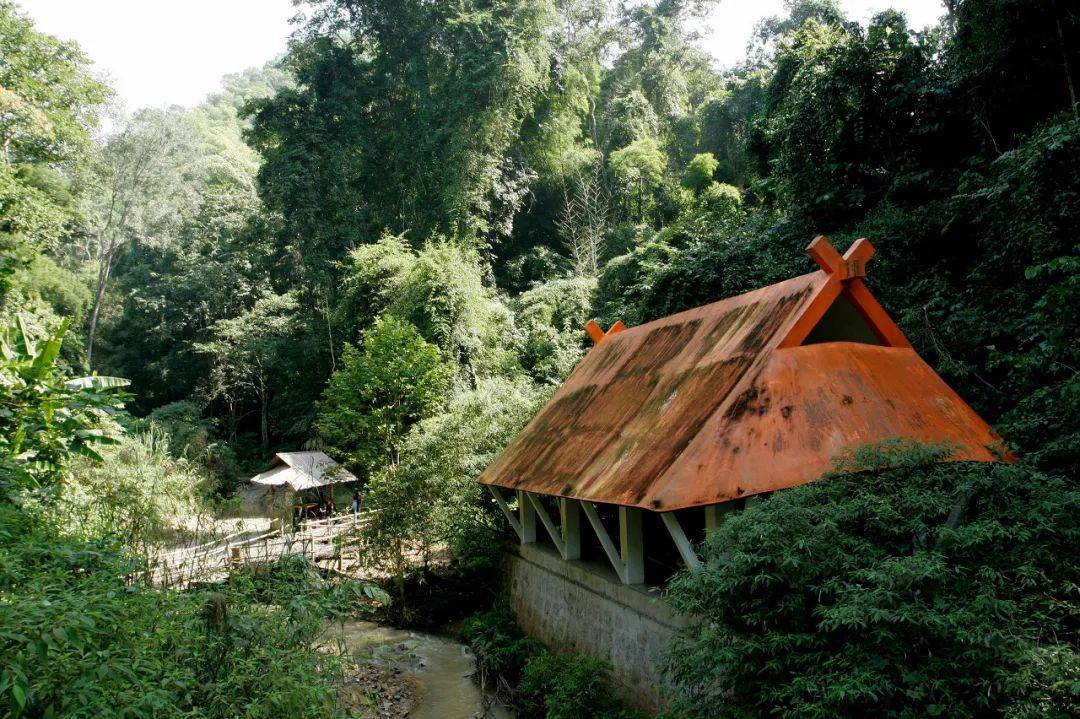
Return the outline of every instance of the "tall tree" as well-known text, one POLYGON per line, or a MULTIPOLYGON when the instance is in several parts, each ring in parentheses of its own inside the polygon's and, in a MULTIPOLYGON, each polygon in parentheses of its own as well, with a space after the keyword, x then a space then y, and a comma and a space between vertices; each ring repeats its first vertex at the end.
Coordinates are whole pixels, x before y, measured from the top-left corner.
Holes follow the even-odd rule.
POLYGON ((472 245, 504 234, 523 194, 524 168, 507 154, 539 91, 549 83, 551 66, 549 35, 555 16, 552 0, 516 0, 494 3, 466 0, 438 4, 419 0, 322 0, 312 20, 295 38, 285 64, 297 77, 297 87, 253 105, 252 142, 266 159, 260 175, 260 192, 268 207, 284 216, 283 243, 296 249, 309 273, 324 276, 329 261, 340 260, 351 247, 376 241, 383 231, 408 232, 410 241, 418 245, 435 231, 472 245))
POLYGON ((15 3, 0 0, 0 297, 7 291, 11 274, 35 254, 60 240, 73 220, 73 205, 67 176, 82 160, 91 143, 91 133, 98 123, 98 112, 109 96, 108 88, 91 75, 88 59, 77 46, 37 31, 29 19, 17 11, 15 3))
POLYGON ((290 295, 268 295, 259 299, 250 310, 236 317, 217 321, 210 330, 211 340, 195 345, 196 350, 206 355, 211 369, 204 382, 204 391, 208 402, 222 401, 227 408, 231 438, 235 439, 237 425, 244 409, 253 403, 258 416, 260 445, 264 454, 269 450, 270 432, 270 403, 276 390, 283 384, 289 356, 304 352, 303 348, 296 347, 297 323, 297 301, 290 295))
POLYGON ((166 226, 178 224, 182 204, 190 201, 190 186, 184 183, 183 164, 191 157, 190 130, 180 117, 153 111, 144 111, 134 117, 124 130, 107 141, 95 158, 92 186, 85 191, 84 212, 91 233, 85 247, 86 257, 97 264, 97 276, 93 302, 89 316, 86 343, 86 364, 91 367, 99 319, 118 252, 130 241, 163 233, 166 226))
POLYGON ((401 445, 410 427, 433 412, 449 387, 454 371, 444 361, 438 349, 427 342, 412 325, 390 316, 379 318, 365 334, 361 348, 346 344, 341 369, 331 377, 319 406, 318 431, 337 456, 345 457, 352 468, 366 478, 379 469, 397 464, 401 445))
MULTIPOLYGON (((207 340, 206 329, 216 321, 246 312, 271 284, 272 270, 289 265, 290 258, 273 258, 274 218, 263 211, 254 186, 260 158, 241 138, 245 123, 238 110, 250 99, 265 97, 289 85, 288 75, 278 67, 269 66, 224 78, 223 89, 192 109, 171 108, 165 113, 142 113, 106 144, 96 185, 90 187, 97 195, 88 217, 100 223, 110 194, 133 203, 137 211, 127 233, 113 233, 121 244, 112 261, 111 280, 94 346, 95 366, 131 378, 136 389, 136 410, 144 410, 191 395, 205 371, 204 357, 193 351, 192 343, 207 340), (155 158, 155 181, 135 188, 135 194, 113 193, 118 178, 104 159, 126 160, 159 139, 169 141, 163 156, 155 158), (138 209, 149 202, 151 213, 138 209)), ((87 232, 80 248, 77 237, 69 240, 69 253, 91 261, 98 256, 97 236, 87 232)))
POLYGON ((98 125, 98 112, 110 94, 107 87, 91 75, 88 58, 75 43, 64 42, 36 30, 30 20, 19 12, 14 3, 3 0, 0 4, 0 138, 0 157, 6 162, 27 162, 48 163, 69 160, 89 147, 91 131, 98 125))

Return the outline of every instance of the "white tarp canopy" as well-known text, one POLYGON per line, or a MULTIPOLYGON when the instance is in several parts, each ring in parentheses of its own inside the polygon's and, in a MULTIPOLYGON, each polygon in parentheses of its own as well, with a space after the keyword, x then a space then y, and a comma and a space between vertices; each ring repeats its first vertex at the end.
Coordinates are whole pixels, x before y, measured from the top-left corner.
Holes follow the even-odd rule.
POLYGON ((339 483, 357 481, 356 476, 341 467, 324 453, 317 451, 285 452, 275 454, 272 468, 251 478, 251 483, 269 486, 289 485, 295 492, 339 483))

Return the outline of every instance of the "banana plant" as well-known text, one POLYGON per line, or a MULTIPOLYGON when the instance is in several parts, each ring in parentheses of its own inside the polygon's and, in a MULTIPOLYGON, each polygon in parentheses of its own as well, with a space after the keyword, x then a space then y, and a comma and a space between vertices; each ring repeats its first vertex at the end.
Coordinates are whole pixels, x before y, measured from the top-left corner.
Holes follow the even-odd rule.
POLYGON ((100 376, 71 377, 67 367, 59 359, 64 335, 67 329, 66 320, 50 332, 34 333, 24 316, 19 315, 12 326, 0 330, 0 496, 19 488, 33 490, 48 488, 61 482, 72 458, 79 454, 101 462, 99 447, 116 443, 116 435, 122 431, 116 420, 128 395, 122 391, 129 383, 123 378, 100 376))

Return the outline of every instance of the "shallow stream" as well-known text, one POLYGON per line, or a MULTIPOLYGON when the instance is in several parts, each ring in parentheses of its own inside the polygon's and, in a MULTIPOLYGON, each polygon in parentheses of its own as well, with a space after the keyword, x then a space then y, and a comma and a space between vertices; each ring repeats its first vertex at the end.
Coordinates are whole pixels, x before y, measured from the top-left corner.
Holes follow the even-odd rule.
POLYGON ((325 639, 330 643, 336 643, 361 663, 365 662, 409 673, 416 695, 416 701, 407 716, 412 719, 512 719, 512 713, 481 690, 473 680, 476 659, 468 647, 439 636, 382 626, 373 622, 349 621, 331 628, 325 639))

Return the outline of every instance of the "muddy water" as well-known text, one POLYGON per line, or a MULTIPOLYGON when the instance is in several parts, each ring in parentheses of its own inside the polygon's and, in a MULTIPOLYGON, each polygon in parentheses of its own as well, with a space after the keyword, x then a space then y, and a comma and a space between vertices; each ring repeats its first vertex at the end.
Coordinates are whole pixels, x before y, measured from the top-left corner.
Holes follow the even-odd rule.
POLYGON ((512 714, 481 691, 472 678, 475 668, 475 659, 468 647, 441 637, 381 626, 372 622, 354 622, 343 623, 332 629, 328 641, 337 643, 357 659, 405 671, 412 675, 417 692, 417 702, 408 714, 409 719, 512 719, 512 714))

